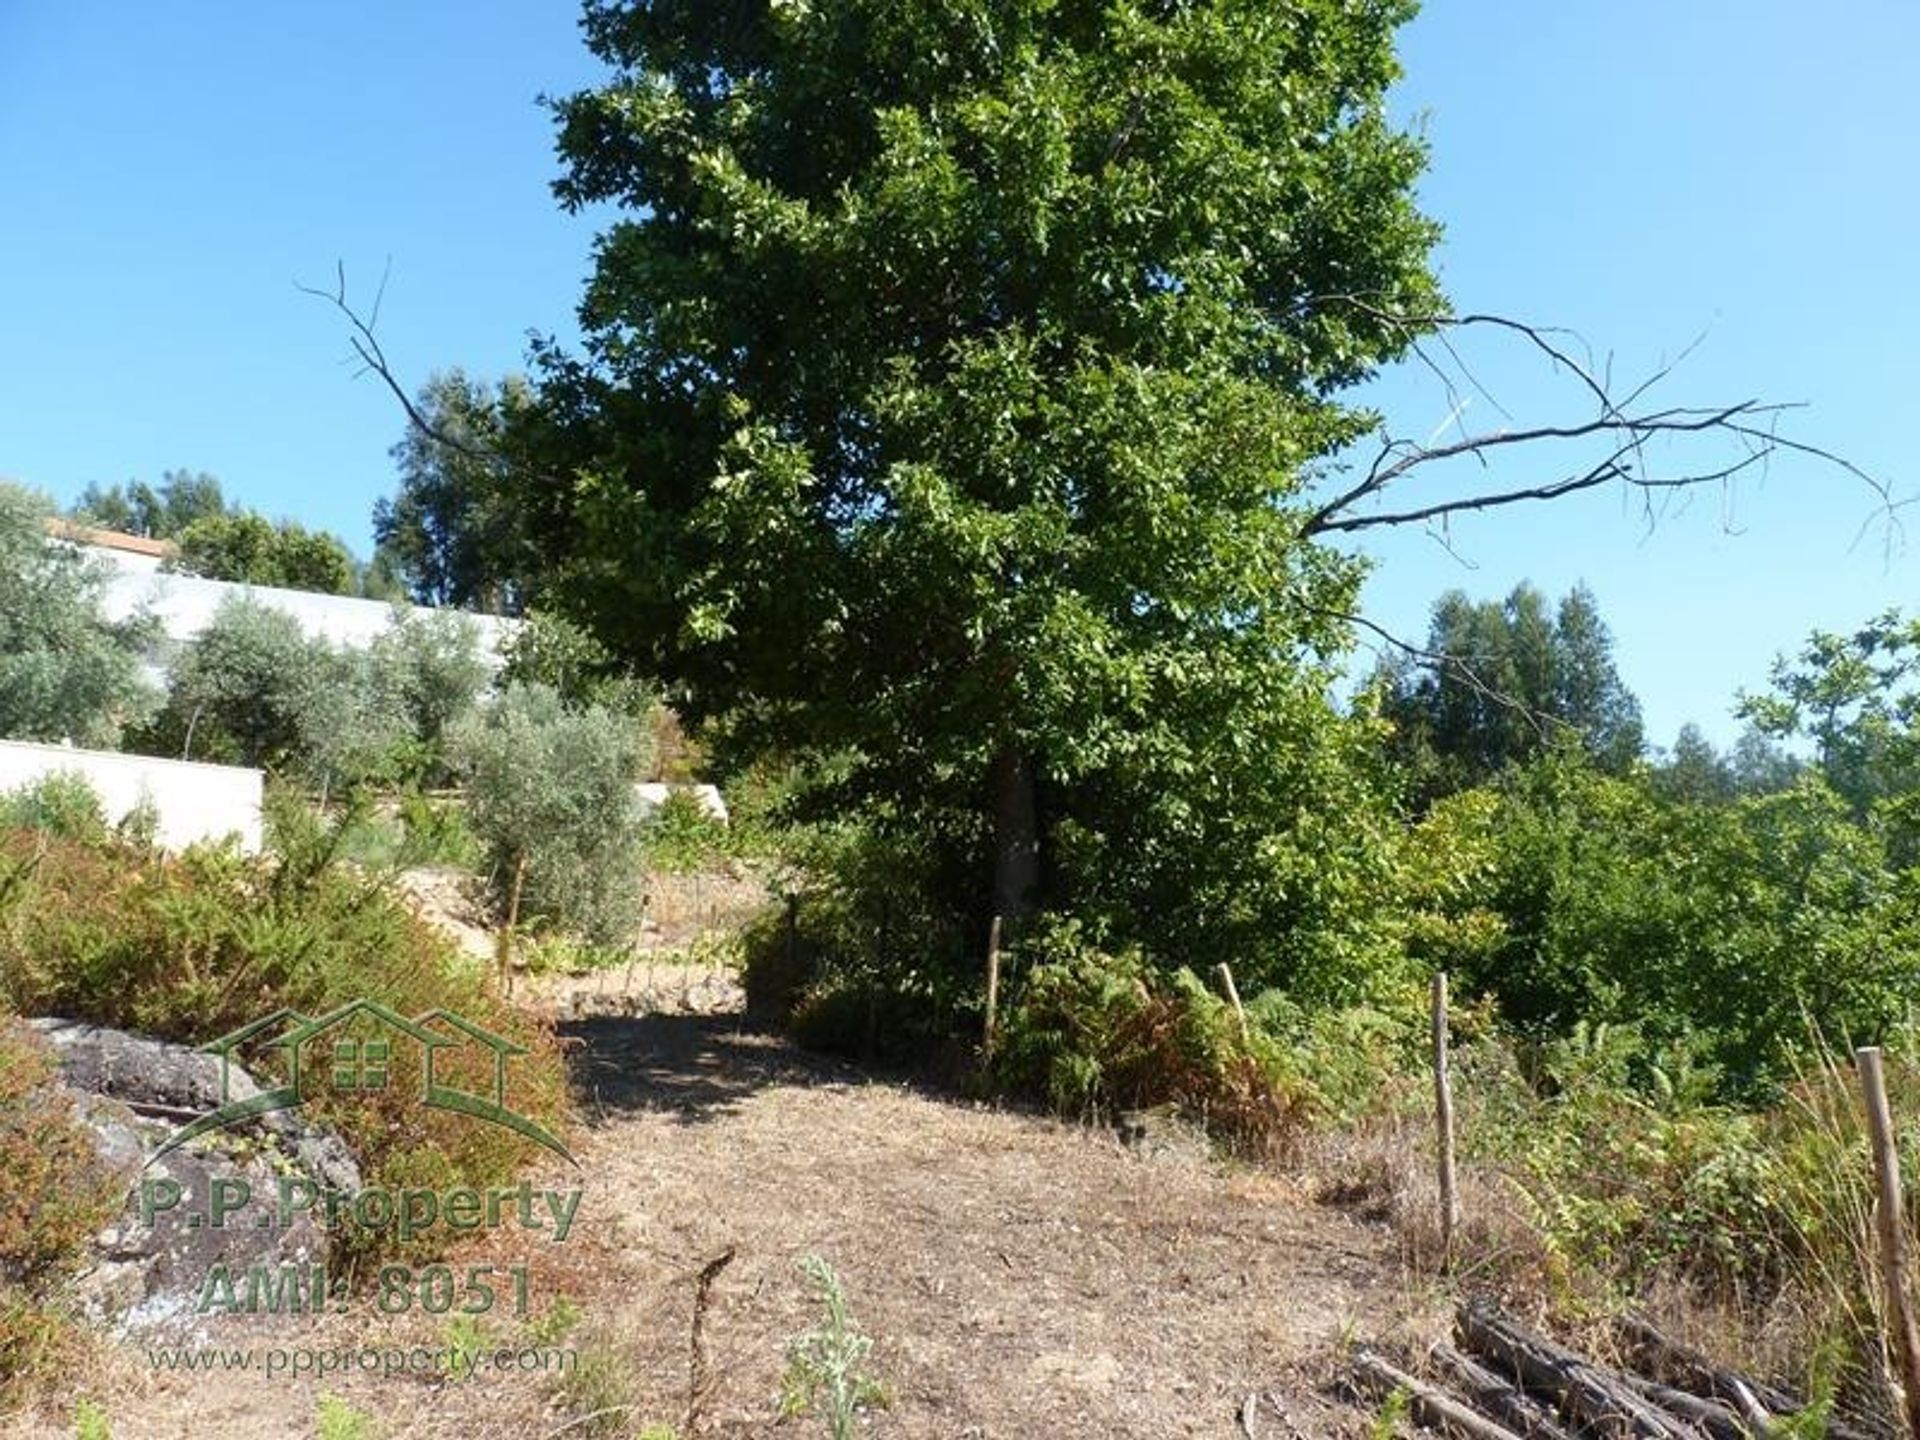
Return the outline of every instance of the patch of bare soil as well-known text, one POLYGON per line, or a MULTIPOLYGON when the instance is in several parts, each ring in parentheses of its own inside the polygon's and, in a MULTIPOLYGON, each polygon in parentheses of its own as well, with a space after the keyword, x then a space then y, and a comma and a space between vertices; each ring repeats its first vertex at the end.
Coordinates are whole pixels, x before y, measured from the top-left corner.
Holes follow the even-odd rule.
MULTIPOLYGON (((585 1123, 574 1144, 579 1166, 536 1176, 535 1187, 580 1185, 586 1194, 566 1242, 506 1230, 457 1264, 529 1265, 536 1313, 564 1294, 583 1318, 562 1344, 608 1361, 619 1379, 561 1407, 540 1374, 484 1374, 472 1379, 155 1372, 138 1345, 113 1346, 85 1387, 106 1402, 118 1436, 311 1436, 320 1395, 331 1392, 378 1420, 386 1436, 524 1437, 635 1433, 650 1422, 709 1437, 823 1436, 819 1418, 781 1418, 779 1398, 789 1342, 823 1318, 796 1265, 816 1253, 838 1270, 854 1315, 875 1343, 865 1368, 885 1383, 891 1403, 864 1416, 859 1433, 876 1437, 1336 1436, 1365 1434, 1369 1416, 1328 1396, 1346 1336, 1390 1337, 1403 1323, 1433 1324, 1433 1298, 1409 1289, 1387 1231, 1313 1202, 1304 1181, 1167 1149, 1124 1146, 1115 1135, 927 1093, 808 1057, 727 1015, 593 1018, 568 1025, 585 1123), (729 1250, 704 1318, 707 1385, 689 1426, 690 1332, 698 1271, 729 1250), (612 1431, 567 1426, 585 1407, 627 1406, 601 1418, 612 1431)), ((349 1317, 226 1323, 226 1345, 444 1346, 447 1321, 361 1310, 349 1317)), ((533 1343, 525 1323, 487 1316, 486 1337, 511 1349, 533 1343)), ((16 1416, 17 1434, 70 1433, 16 1416)))

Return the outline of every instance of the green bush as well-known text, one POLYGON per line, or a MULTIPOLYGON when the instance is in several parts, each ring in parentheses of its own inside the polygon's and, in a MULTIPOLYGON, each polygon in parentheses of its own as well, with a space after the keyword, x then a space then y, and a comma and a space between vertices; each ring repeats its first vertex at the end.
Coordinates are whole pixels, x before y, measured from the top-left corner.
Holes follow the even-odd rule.
POLYGON ((1452 917, 1452 935, 1427 941, 1434 958, 1451 960, 1464 991, 1490 993, 1524 1034, 1568 1036, 1579 1023, 1636 1027, 1654 1047, 1687 1043, 1720 1072, 1721 1098, 1764 1099, 1787 1076, 1812 1027, 1847 1045, 1871 1040, 1901 1020, 1920 980, 1920 875, 1895 871, 1877 832, 1851 819, 1843 801, 1815 776, 1782 791, 1709 807, 1662 799, 1643 777, 1609 778, 1562 756, 1513 774, 1477 826, 1492 863, 1476 869, 1439 913, 1452 917))
POLYGON ((543 920, 578 932, 599 944, 629 942, 638 920, 642 878, 642 822, 633 785, 644 761, 644 738, 632 718, 608 710, 569 708, 556 690, 540 685, 515 684, 455 729, 450 747, 468 790, 469 820, 491 870, 491 887, 504 912, 518 888, 520 918, 543 920))
POLYGON ((644 837, 645 864, 651 869, 673 873, 688 873, 705 869, 730 852, 729 826, 709 815, 692 792, 682 788, 670 789, 665 801, 646 819, 644 837))
POLYGON ((1239 1151, 1279 1155, 1292 1149, 1307 1125, 1359 1114, 1377 1103, 1379 1089, 1411 1069, 1417 1058, 1417 1011, 1410 996, 1399 1007, 1308 1013, 1279 991, 1268 991, 1247 1004, 1248 1026, 1244 1034, 1229 1002, 1186 968, 1165 975, 1136 952, 1109 954, 1087 943, 1077 926, 1052 927, 1020 947, 1018 962, 1004 972, 1011 997, 994 1066, 995 1079, 1016 1092, 1042 1097, 1057 1111, 1087 1117, 1172 1106, 1239 1151))
MULTIPOLYGON (((514 1107, 556 1131, 564 1126, 566 1077, 547 1024, 505 1002, 492 989, 489 971, 413 916, 381 877, 339 862, 345 829, 302 814, 281 797, 272 822, 279 853, 248 858, 227 847, 198 846, 172 858, 113 843, 89 844, 15 831, 0 832, 0 1001, 23 1013, 63 1015, 188 1043, 201 1044, 285 1006, 313 1015, 363 997, 409 1016, 444 1007, 529 1048, 515 1064, 514 1107)), ((514 1133, 412 1103, 407 1086, 397 1082, 384 1091, 321 1103, 321 1112, 354 1147, 370 1184, 496 1183, 512 1176, 532 1147, 514 1133)))
POLYGON ((366 649, 338 646, 305 632, 295 617, 241 596, 224 600, 208 626, 183 647, 171 670, 166 704, 151 725, 137 735, 137 746, 148 752, 263 767, 327 791, 363 784, 437 784, 448 775, 446 735, 475 705, 489 677, 472 620, 456 615, 416 617, 397 611, 392 624, 366 649))
POLYGON ((110 831, 98 796, 83 774, 71 771, 55 773, 15 790, 0 793, 0 829, 17 828, 39 830, 74 839, 102 842, 110 831))

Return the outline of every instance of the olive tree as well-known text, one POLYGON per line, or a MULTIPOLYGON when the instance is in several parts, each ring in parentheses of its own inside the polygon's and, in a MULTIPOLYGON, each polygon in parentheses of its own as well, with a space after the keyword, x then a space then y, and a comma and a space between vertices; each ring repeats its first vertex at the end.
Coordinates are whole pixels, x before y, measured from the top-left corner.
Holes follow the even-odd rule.
POLYGON ((43 496, 0 482, 0 737, 109 746, 152 708, 155 697, 141 670, 152 627, 138 621, 108 622, 101 607, 107 572, 76 546, 50 538, 46 525, 55 510, 43 496))

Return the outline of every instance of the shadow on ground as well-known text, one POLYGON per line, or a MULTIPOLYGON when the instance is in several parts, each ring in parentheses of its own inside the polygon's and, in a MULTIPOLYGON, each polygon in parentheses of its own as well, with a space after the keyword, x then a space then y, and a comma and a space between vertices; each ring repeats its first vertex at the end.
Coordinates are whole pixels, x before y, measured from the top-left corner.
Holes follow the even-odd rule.
POLYGON ((866 1073, 850 1065, 800 1051, 778 1035, 761 1030, 739 1015, 600 1016, 564 1022, 557 1029, 569 1051, 569 1067, 576 1096, 589 1125, 635 1110, 676 1112, 683 1123, 694 1124, 725 1117, 756 1092, 769 1086, 837 1086, 861 1083, 866 1073))

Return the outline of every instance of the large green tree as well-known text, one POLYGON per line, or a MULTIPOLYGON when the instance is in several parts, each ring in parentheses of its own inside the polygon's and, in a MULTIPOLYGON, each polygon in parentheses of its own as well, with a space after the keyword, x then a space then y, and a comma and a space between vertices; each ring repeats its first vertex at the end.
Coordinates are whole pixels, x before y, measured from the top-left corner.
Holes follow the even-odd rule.
POLYGON ((1323 693, 1361 567, 1303 537, 1318 513, 1305 494, 1314 465, 1371 425, 1339 396, 1417 333, 1393 317, 1436 308, 1427 257, 1436 233, 1412 199, 1423 148, 1383 115, 1403 1, 1181 4, 999 0, 940 6, 819 0, 814 3, 593 3, 586 8, 587 40, 615 77, 559 103, 566 206, 617 205, 583 303, 584 356, 544 355, 534 525, 568 602, 619 650, 645 658, 697 717, 725 713, 735 739, 848 755, 847 793, 937 841, 979 877, 972 902, 1018 921, 1039 905, 1068 904, 1207 943, 1243 939, 1267 953, 1365 848, 1326 802, 1351 787, 1349 742, 1323 693))

